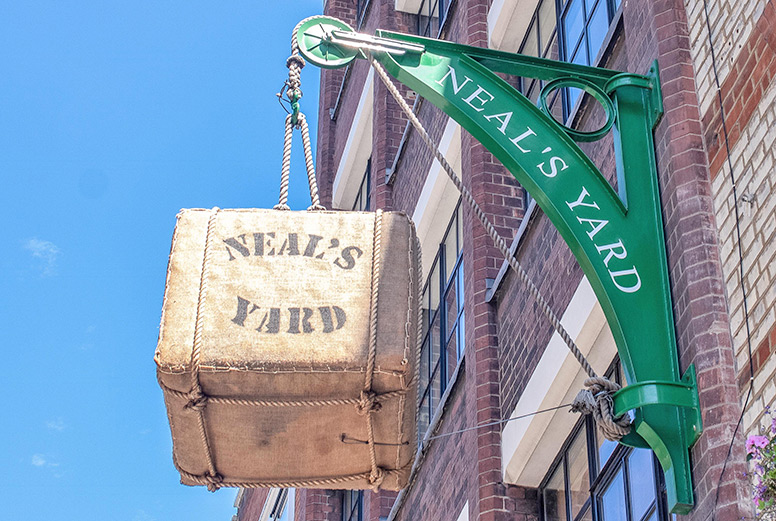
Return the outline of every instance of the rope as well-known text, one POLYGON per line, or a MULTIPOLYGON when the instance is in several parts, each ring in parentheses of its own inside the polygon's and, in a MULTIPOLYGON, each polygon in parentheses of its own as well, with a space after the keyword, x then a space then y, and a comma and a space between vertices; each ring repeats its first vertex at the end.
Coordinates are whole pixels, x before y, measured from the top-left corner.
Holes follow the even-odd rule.
POLYGON ((312 205, 307 210, 325 210, 325 207, 320 204, 316 178, 308 125, 304 114, 300 113, 298 117, 302 138, 304 152, 306 165, 306 169, 312 205))
MULTIPOLYGON (((192 404, 191 393, 177 390, 165 385, 158 374, 157 379, 162 390, 174 397, 187 400, 184 408, 193 409, 211 404, 262 407, 312 407, 335 406, 344 406, 348 405, 359 406, 363 403, 362 397, 337 399, 338 398, 301 400, 268 400, 222 397, 202 394, 198 397, 197 406, 192 404)), ((383 393, 373 393, 372 400, 376 402, 388 400, 406 395, 408 389, 400 389, 383 393)))
POLYGON ((368 353, 364 388, 361 394, 361 401, 356 407, 358 414, 365 416, 366 422, 368 444, 371 467, 371 471, 368 480, 374 491, 378 490, 385 477, 385 472, 377 463, 372 414, 379 411, 382 407, 380 403, 375 400, 375 394, 372 390, 376 360, 379 288, 381 275, 382 238, 382 210, 378 209, 375 213, 373 241, 371 294, 370 301, 370 321, 368 353))
POLYGON ((612 395, 621 388, 620 385, 605 378, 587 378, 584 383, 586 388, 580 391, 571 405, 571 412, 578 412, 586 415, 592 414, 601 432, 608 441, 619 441, 622 437, 630 432, 631 420, 627 413, 614 418, 614 409, 612 395))
POLYGON ((189 400, 184 408, 196 412, 200 436, 206 459, 209 473, 206 477, 208 490, 214 491, 219 488, 222 477, 218 474, 207 432, 205 418, 205 408, 207 404, 207 398, 202 389, 200 381, 200 363, 203 338, 204 316, 202 309, 208 289, 209 274, 212 252, 211 246, 213 242, 215 227, 215 221, 219 210, 216 206, 212 211, 208 220, 199 291, 196 312, 195 331, 191 359, 192 370, 191 377, 191 389, 188 395, 189 400))
MULTIPOLYGON (((174 459, 174 463, 182 478, 198 485, 207 485, 210 491, 212 484, 215 489, 222 487, 259 488, 331 488, 330 486, 358 480, 364 480, 369 481, 372 471, 340 476, 316 478, 307 480, 291 481, 238 481, 226 479, 219 476, 213 477, 202 475, 192 474, 180 468, 174 459)), ((383 477, 397 476, 406 471, 409 464, 400 469, 381 469, 383 477)))
POLYGON ((281 180, 279 200, 278 204, 272 208, 276 210, 291 210, 287 203, 288 199, 288 193, 290 173, 290 168, 291 148, 293 136, 292 114, 288 114, 285 120, 285 128, 281 172, 281 180))
MULTIPOLYGON (((599 377, 564 327, 546 300, 517 260, 510 252, 507 243, 498 233, 470 192, 464 185, 431 138, 420 121, 390 79, 386 71, 375 59, 371 53, 364 51, 368 59, 380 78, 419 134, 421 138, 445 171, 497 247, 519 279, 525 286, 555 330, 563 340, 571 352, 591 379, 606 380, 599 377)), ((602 418, 606 412, 600 410, 602 418)), ((607 393, 614 393, 607 388, 607 393)))
POLYGON ((292 34, 291 43, 291 54, 285 63, 289 71, 287 80, 277 97, 282 98, 284 92, 292 107, 292 112, 287 115, 285 122, 284 143, 282 160, 280 193, 278 204, 272 208, 276 210, 289 210, 288 201, 288 193, 290 174, 291 147, 293 138, 293 129, 297 128, 301 131, 311 202, 310 211, 326 210, 320 203, 308 125, 304 114, 299 111, 298 104, 302 97, 301 82, 301 69, 305 66, 305 62, 299 53, 299 47, 296 35, 300 26, 310 18, 299 21, 292 34))

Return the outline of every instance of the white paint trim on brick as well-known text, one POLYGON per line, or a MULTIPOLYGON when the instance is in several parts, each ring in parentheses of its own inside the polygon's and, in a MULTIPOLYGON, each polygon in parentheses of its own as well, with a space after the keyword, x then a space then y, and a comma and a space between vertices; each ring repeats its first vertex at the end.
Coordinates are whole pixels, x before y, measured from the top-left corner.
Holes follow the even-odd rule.
MULTIPOLYGON (((438 161, 434 159, 424 184, 412 217, 421 244, 423 275, 424 281, 430 270, 432 262, 438 251, 438 247, 443 237, 460 195, 457 189, 447 175, 438 161)), ((456 172, 460 173, 461 159, 461 134, 460 125, 449 118, 439 144, 439 149, 456 172)))
POLYGON ((350 210, 357 195, 372 149, 373 94, 374 90, 373 82, 374 72, 370 67, 355 113, 333 183, 332 196, 332 207, 336 209, 343 209, 350 210))
POLYGON ((537 6, 540 0, 493 0, 488 16, 488 41, 491 48, 507 51, 516 52, 521 44, 537 6))
POLYGON ((469 517, 468 501, 466 501, 457 519, 457 521, 468 521, 469 517))
MULTIPOLYGON (((565 408, 553 412, 539 414, 507 423, 502 433, 501 448, 503 482, 537 488, 579 417, 565 408)), ((558 334, 554 333, 510 417, 520 416, 544 409, 571 402, 583 385, 586 374, 558 334)), ((562 318, 562 323, 597 372, 602 375, 616 354, 616 346, 600 306, 587 278, 583 278, 576 290, 562 318)))

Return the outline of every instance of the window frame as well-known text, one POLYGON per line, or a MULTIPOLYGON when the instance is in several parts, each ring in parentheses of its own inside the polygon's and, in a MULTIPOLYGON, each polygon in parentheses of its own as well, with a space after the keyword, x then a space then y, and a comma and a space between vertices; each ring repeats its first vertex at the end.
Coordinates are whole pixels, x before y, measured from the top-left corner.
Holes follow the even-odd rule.
POLYGON ((421 344, 421 362, 419 396, 418 433, 421 438, 430 425, 448 387, 455 368, 450 366, 449 347, 451 341, 455 336, 456 344, 455 359, 456 367, 463 358, 465 349, 465 302, 463 252, 462 199, 459 198, 443 236, 423 287, 421 309, 428 309, 428 316, 423 315, 423 336, 421 344), (450 268, 449 276, 445 273, 447 265, 447 244, 450 239, 455 240, 456 259, 450 268), (455 289, 455 319, 450 325, 447 297, 455 289), (436 284, 438 303, 435 309, 431 310, 431 284, 436 284), (436 343, 432 337, 435 331, 434 325, 438 318, 438 329, 436 343), (438 396, 433 395, 438 372, 439 383, 438 396), (423 373, 423 356, 427 357, 427 374, 423 373), (424 427, 425 420, 423 413, 423 407, 427 408, 428 423, 424 427), (455 225, 454 236, 449 236, 455 225), (436 271, 437 279, 432 280, 436 271), (428 301, 428 308, 423 307, 428 301))
MULTIPOLYGON (((589 414, 580 418, 575 425, 548 469, 538 488, 538 498, 541 521, 547 521, 545 496, 548 485, 557 469, 562 467, 564 488, 565 520, 580 521, 587 518, 596 521, 603 521, 603 495, 613 483, 621 471, 622 475, 626 517, 628 521, 645 521, 651 519, 654 513, 656 521, 668 521, 672 518, 668 510, 664 478, 655 454, 650 451, 654 498, 640 518, 634 519, 631 511, 633 503, 632 488, 630 481, 630 458, 636 449, 618 443, 601 467, 599 460, 598 432, 594 420, 589 414), (570 449, 577 437, 583 430, 586 443, 588 480, 589 484, 588 495, 575 518, 570 499, 569 466, 568 462, 570 449)), ((607 372, 607 377, 622 385, 624 381, 619 360, 615 358, 607 372)))
POLYGON ((356 0, 356 30, 361 29, 363 23, 366 17, 369 7, 371 3, 371 0, 356 0))
MULTIPOLYGON (((571 57, 580 46, 585 45, 585 65, 597 66, 596 59, 600 55, 600 50, 606 46, 606 35, 602 35, 600 47, 593 56, 589 48, 590 36, 591 15, 602 3, 607 12, 607 28, 611 28, 616 19, 621 0, 540 0, 537 4, 523 39, 518 47, 518 53, 523 53, 530 38, 535 35, 536 40, 535 44, 539 57, 546 58, 553 46, 554 41, 557 46, 558 54, 557 59, 561 61, 570 62, 571 57), (567 49, 567 38, 564 20, 571 6, 575 1, 580 3, 582 11, 582 26, 578 42, 574 42, 574 48, 570 53, 567 49), (540 19, 540 12, 545 2, 552 2, 554 6, 554 25, 545 47, 541 46, 543 40, 540 19), (588 4, 592 5, 591 10, 587 8, 588 4)), ((567 123, 569 119, 574 113, 574 107, 583 96, 578 95, 576 99, 572 100, 571 90, 567 87, 553 93, 548 104, 552 108, 557 101, 558 91, 561 95, 561 109, 563 122, 567 123)), ((535 79, 520 78, 519 91, 531 99, 535 87, 537 97, 546 82, 535 79)))
POLYGON ((362 490, 342 490, 342 496, 341 509, 342 513, 341 517, 342 521, 364 521, 363 502, 364 494, 362 490))
POLYGON ((295 489, 291 488, 282 488, 279 491, 270 510, 267 520, 270 521, 284 521, 284 515, 286 515, 285 520, 290 521, 294 521, 295 511, 295 489))
POLYGON ((367 161, 365 172, 362 178, 351 210, 354 211, 369 211, 371 204, 371 167, 372 159, 371 156, 367 161))
POLYGON ((443 31, 447 20, 450 9, 455 0, 421 0, 420 6, 415 13, 416 17, 416 35, 432 38, 439 38, 443 31), (432 31, 432 21, 436 19, 438 26, 435 35, 432 31), (425 8, 433 4, 428 10, 429 15, 425 16, 422 14, 425 8), (430 14, 434 12, 436 16, 430 14), (426 21, 424 25, 424 17, 426 21))

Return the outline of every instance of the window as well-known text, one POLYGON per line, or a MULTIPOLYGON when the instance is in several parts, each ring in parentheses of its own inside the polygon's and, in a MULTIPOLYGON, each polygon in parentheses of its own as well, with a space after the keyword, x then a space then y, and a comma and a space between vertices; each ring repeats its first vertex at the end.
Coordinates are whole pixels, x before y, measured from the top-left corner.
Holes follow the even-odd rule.
POLYGON ((342 513, 342 521, 363 521, 363 491, 351 490, 343 490, 342 513))
MULTIPOLYGON (((666 504, 663 479, 658 462, 650 450, 630 448, 604 439, 598 433, 592 418, 588 416, 581 419, 571 434, 540 487, 543 521, 667 521, 669 517, 666 504)), ((622 379, 619 362, 615 362, 607 375, 620 383, 622 379)))
POLYGON ((371 0, 357 0, 356 7, 356 22, 357 28, 361 28, 367 11, 371 0))
POLYGON ((464 273, 462 255, 461 203, 457 205, 434 260, 422 295, 422 317, 423 339, 421 350, 420 373, 420 403, 418 432, 421 437, 425 433, 438 406, 441 398, 464 351, 464 273))
MULTIPOLYGON (((621 0, 540 0, 522 44, 518 52, 527 55, 566 61, 586 65, 596 65, 595 61, 621 0)), ((580 90, 566 88, 559 99, 557 93, 547 101, 554 116, 566 122, 579 96, 580 90)), ((538 100, 539 93, 545 82, 527 78, 521 88, 522 92, 534 102, 538 100)))
POLYGON ((295 489, 291 488, 292 489, 281 489, 270 511, 268 519, 270 521, 294 521, 295 499, 295 489))
MULTIPOLYGON (((620 0, 561 0, 561 4, 559 24, 563 41, 561 60, 584 65, 595 65, 595 60, 603 42, 620 0)), ((566 118, 576 102, 581 91, 574 89, 566 92, 564 114, 566 118)))
POLYGON ((371 199, 371 157, 367 162, 366 170, 360 184, 358 192, 352 208, 353 211, 368 211, 370 207, 371 199))
POLYGON ((424 37, 437 38, 441 32, 445 22, 452 0, 421 0, 421 5, 417 13, 417 34, 424 37))

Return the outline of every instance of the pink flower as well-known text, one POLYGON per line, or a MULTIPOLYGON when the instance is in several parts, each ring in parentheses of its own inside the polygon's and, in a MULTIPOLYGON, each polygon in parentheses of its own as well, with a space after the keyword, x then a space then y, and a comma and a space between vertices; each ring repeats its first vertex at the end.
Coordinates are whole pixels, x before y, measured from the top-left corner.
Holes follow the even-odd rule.
POLYGON ((763 449, 769 444, 769 440, 766 436, 758 435, 752 435, 747 439, 746 446, 747 451, 750 455, 756 452, 755 448, 763 449))

